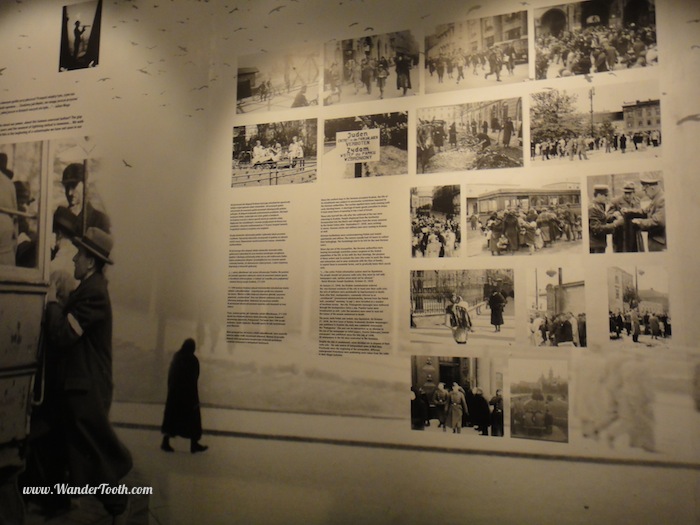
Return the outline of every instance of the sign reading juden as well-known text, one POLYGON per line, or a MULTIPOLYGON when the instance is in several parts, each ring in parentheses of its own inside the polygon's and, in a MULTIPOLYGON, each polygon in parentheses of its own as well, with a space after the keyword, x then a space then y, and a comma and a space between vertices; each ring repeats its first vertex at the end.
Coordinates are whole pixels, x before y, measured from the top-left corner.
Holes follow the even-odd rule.
POLYGON ((340 150, 340 156, 345 162, 350 163, 380 161, 380 129, 367 129, 365 130, 337 132, 336 137, 336 143, 340 150))

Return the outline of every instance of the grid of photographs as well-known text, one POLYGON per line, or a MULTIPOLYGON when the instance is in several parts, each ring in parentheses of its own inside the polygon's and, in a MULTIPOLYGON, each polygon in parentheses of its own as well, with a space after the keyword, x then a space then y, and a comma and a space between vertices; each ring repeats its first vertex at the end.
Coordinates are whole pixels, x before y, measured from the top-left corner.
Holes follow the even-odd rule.
MULTIPOLYGON (((582 398, 591 395, 588 376, 604 382, 634 365, 619 365, 618 360, 641 361, 645 370, 651 367, 657 351, 672 351, 672 299, 663 269, 667 251, 664 186, 661 94, 659 89, 655 2, 595 1, 588 0, 478 17, 454 13, 454 20, 427 28, 334 39, 324 44, 322 72, 289 87, 283 110, 305 107, 305 116, 317 118, 321 129, 318 180, 363 179, 401 174, 389 183, 402 189, 411 225, 403 252, 409 276, 403 302, 411 314, 403 316, 402 345, 411 352, 411 429, 437 433, 478 434, 598 447, 597 435, 611 426, 617 450, 662 450, 661 442, 635 437, 636 427, 617 411, 602 419, 582 398), (293 104, 291 93, 302 85, 308 86, 300 105, 293 104)), ((665 381, 649 387, 656 391, 628 401, 656 433, 661 428, 654 400, 664 396, 665 381)), ((246 105, 260 90, 277 93, 273 74, 271 90, 253 63, 246 61, 246 105)), ((248 131, 256 122, 244 114, 248 125, 234 128, 234 166, 251 148, 248 131)))

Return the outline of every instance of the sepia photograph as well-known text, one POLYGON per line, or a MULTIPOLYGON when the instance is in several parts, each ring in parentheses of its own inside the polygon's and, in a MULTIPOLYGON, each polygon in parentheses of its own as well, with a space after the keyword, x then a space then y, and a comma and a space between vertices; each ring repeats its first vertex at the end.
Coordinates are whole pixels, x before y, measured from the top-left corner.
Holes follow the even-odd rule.
POLYGON ((408 112, 397 112, 329 119, 324 121, 324 175, 330 177, 353 178, 378 177, 392 175, 403 175, 408 173, 408 112))
POLYGON ((232 178, 230 187, 271 186, 285 184, 314 182, 317 177, 317 119, 308 119, 233 127, 232 178))
POLYGON ((411 358, 411 429, 435 433, 447 433, 483 436, 503 437, 505 433, 503 384, 507 358, 481 357, 426 356, 414 354, 411 358))
POLYGON ((99 64, 100 54, 100 41, 102 10, 102 0, 93 0, 93 1, 63 6, 59 67, 59 72, 95 67, 99 64))
POLYGON ((0 144, 0 266, 28 268, 37 268, 40 259, 43 255, 39 247, 40 225, 40 205, 42 193, 42 171, 46 149, 46 143, 38 141, 8 144, 0 144))
POLYGON ((529 318, 528 331, 529 341, 532 346, 562 346, 587 347, 585 296, 585 286, 582 267, 575 266, 561 267, 539 266, 533 269, 528 269, 526 281, 528 314, 529 318))
POLYGON ((324 49, 324 75, 322 95, 323 105, 333 105, 343 103, 362 102, 415 95, 420 92, 420 77, 418 73, 419 53, 419 44, 410 30, 389 33, 370 35, 352 39, 333 40, 326 43, 324 49))
POLYGON ((669 277, 665 267, 647 264, 609 266, 607 273, 607 286, 610 344, 617 348, 633 349, 645 347, 667 349, 671 346, 672 328, 669 295, 669 277))
POLYGON ((657 252, 666 250, 666 214, 663 176, 660 171, 591 176, 587 178, 589 204, 588 211, 590 253, 622 253, 657 252))
POLYGON ((412 258, 418 258, 459 257, 461 241, 460 220, 460 185, 455 185, 429 187, 411 187, 411 222, 412 244, 412 258))
POLYGON ((564 360, 546 359, 510 359, 508 364, 510 383, 511 437, 553 442, 568 443, 569 439, 569 383, 568 362, 564 360))
POLYGON ((417 173, 424 173, 518 167, 523 166, 522 127, 522 98, 510 98, 499 100, 475 102, 456 105, 418 109, 417 140, 417 173))
POLYGON ((601 2, 592 0, 567 4, 562 4, 534 10, 536 62, 536 76, 537 80, 607 72, 616 72, 628 69, 654 66, 658 64, 658 54, 656 34, 655 0, 632 1, 616 0, 601 2))
POLYGON ((530 161, 533 166, 558 165, 566 163, 626 161, 656 159, 662 155, 661 114, 658 84, 654 80, 618 85, 593 86, 589 88, 566 90, 551 89, 532 94, 530 110, 530 161))
POLYGON ((435 93, 461 89, 487 87, 524 81, 528 79, 528 22, 526 10, 507 14, 460 21, 436 26, 433 33, 425 36, 425 93, 435 93))
POLYGON ((466 248, 468 256, 581 254, 582 244, 581 192, 579 178, 568 177, 536 187, 519 184, 500 185, 496 184, 470 185, 465 186, 466 200, 466 248))
POLYGON ((411 307, 410 338, 412 343, 454 345, 511 345, 515 338, 514 274, 512 269, 474 269, 470 270, 411 270, 410 297, 411 307))
POLYGON ((306 45, 301 47, 290 48, 287 52, 270 53, 266 52, 238 57, 237 84, 237 114, 267 111, 277 111, 314 105, 318 105, 319 85, 321 78, 320 60, 317 45, 306 45))

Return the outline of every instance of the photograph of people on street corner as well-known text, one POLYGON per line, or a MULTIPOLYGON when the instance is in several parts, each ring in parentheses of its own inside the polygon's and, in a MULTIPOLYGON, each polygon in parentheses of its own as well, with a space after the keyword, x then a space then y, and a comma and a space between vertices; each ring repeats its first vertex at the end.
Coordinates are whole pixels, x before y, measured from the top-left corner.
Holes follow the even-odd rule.
POLYGON ((434 93, 469 88, 486 87, 523 81, 528 79, 528 23, 526 10, 513 13, 467 20, 438 25, 432 34, 427 35, 425 39, 425 93, 434 93))
POLYGON ((231 187, 267 186, 315 182, 317 176, 317 119, 308 119, 241 126, 233 127, 232 175, 231 187))
POLYGON ((587 178, 587 188, 589 203, 588 212, 590 253, 620 253, 657 252, 666 250, 666 221, 664 183, 661 171, 591 176, 587 178))
POLYGON ((355 178, 376 177, 408 174, 408 113, 404 111, 330 119, 324 120, 324 154, 323 158, 324 176, 344 178, 355 178))
POLYGON ((554 442, 569 443, 569 383, 568 362, 564 360, 548 359, 525 359, 515 358, 509 360, 510 398, 511 411, 510 415, 511 437, 554 442))
POLYGON ((583 268, 576 266, 564 267, 539 267, 528 269, 526 281, 528 313, 529 317, 528 332, 529 341, 532 346, 587 347, 585 299, 585 288, 583 276, 583 268))
POLYGON ((435 173, 439 172, 518 167, 523 166, 522 127, 522 98, 504 99, 418 109, 417 115, 417 173, 435 173))
POLYGON ((412 343, 432 344, 475 345, 481 344, 511 345, 515 338, 514 321, 515 317, 513 269, 475 269, 470 270, 415 270, 411 272, 410 305, 411 309, 410 338, 412 343))
POLYGON ((580 254, 582 245, 581 206, 580 183, 578 177, 568 177, 536 187, 518 184, 500 185, 465 185, 466 201, 466 248, 468 256, 531 255, 580 254))
POLYGON ((668 275, 665 267, 645 264, 608 267, 607 279, 608 310, 610 341, 616 347, 630 349, 644 347, 667 349, 671 346, 672 329, 668 285, 668 275))
POLYGON ((412 258, 458 257, 460 253, 461 238, 460 221, 460 186, 456 185, 448 186, 422 187, 411 187, 411 205, 412 258))
POLYGON ((319 85, 321 78, 320 58, 317 45, 307 45, 303 47, 291 48, 279 53, 262 52, 257 54, 238 57, 237 82, 237 114, 267 111, 277 111, 314 105, 318 105, 319 85))
POLYGON ((565 163, 625 161, 655 159, 662 155, 661 115, 658 85, 653 81, 597 86, 580 89, 564 90, 552 89, 532 94, 530 110, 530 162, 534 165, 560 165, 565 163))
POLYGON ((508 359, 501 357, 464 357, 413 355, 411 359, 411 429, 432 432, 485 436, 503 437, 505 433, 503 383, 508 359))
POLYGON ((389 33, 364 36, 352 39, 334 40, 327 42, 324 47, 324 72, 322 96, 323 105, 333 105, 343 103, 364 102, 419 94, 420 78, 417 67, 419 62, 419 45, 410 30, 389 33))
POLYGON ((619 72, 627 69, 654 66, 658 64, 655 15, 655 0, 636 1, 612 0, 607 2, 589 1, 558 5, 534 10, 536 62, 536 79, 545 79, 608 72, 619 72))

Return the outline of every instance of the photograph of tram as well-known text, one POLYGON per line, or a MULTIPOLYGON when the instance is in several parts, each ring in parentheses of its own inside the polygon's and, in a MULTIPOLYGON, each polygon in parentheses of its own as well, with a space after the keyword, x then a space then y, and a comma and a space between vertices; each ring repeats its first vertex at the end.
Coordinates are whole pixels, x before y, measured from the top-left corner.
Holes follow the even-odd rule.
POLYGON ((505 357, 477 356, 464 357, 446 356, 412 355, 411 360, 411 429, 429 432, 501 437, 505 436, 505 410, 503 392, 507 361, 505 357))
POLYGON ((647 67, 657 65, 659 57, 657 46, 654 0, 619 0, 597 1, 592 0, 551 6, 534 10, 536 62, 536 79, 564 77, 647 67))
POLYGON ((411 272, 410 295, 411 314, 410 343, 471 346, 480 344, 501 345, 512 345, 515 339, 515 325, 514 274, 512 269, 474 269, 470 270, 415 270, 411 272))
POLYGON ((581 193, 579 178, 571 178, 545 184, 539 187, 519 185, 465 185, 466 203, 466 251, 468 256, 533 255, 538 254, 579 253, 582 247, 581 193))
POLYGON ((565 443, 569 442, 569 393, 568 362, 564 360, 548 359, 522 359, 517 358, 509 360, 508 366, 510 383, 510 415, 511 437, 565 443))

